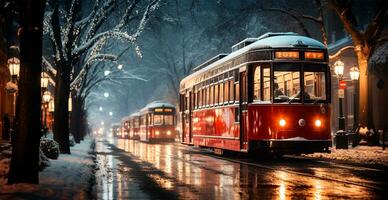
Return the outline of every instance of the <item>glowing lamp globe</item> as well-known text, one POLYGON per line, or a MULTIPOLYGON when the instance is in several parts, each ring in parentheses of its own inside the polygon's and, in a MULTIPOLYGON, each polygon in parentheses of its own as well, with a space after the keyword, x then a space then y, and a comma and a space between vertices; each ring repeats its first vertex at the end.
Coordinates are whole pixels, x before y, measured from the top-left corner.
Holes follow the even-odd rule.
POLYGON ((343 77, 344 71, 344 67, 345 67, 344 63, 340 60, 337 60, 334 64, 334 71, 336 75, 341 77, 342 75, 343 77))
POLYGON ((358 68, 355 66, 351 68, 350 67, 350 72, 349 72, 351 80, 359 80, 360 73, 358 68))
POLYGON ((41 75, 41 87, 43 88, 47 88, 48 86, 49 78, 46 73, 42 72, 41 75))
POLYGON ((50 102, 51 98, 51 93, 49 91, 45 91, 42 97, 43 101, 46 103, 50 102))
POLYGON ((15 77, 19 76, 20 70, 20 60, 17 58, 15 57, 11 57, 13 58, 8 59, 8 65, 10 72, 11 76, 17 76, 15 77))

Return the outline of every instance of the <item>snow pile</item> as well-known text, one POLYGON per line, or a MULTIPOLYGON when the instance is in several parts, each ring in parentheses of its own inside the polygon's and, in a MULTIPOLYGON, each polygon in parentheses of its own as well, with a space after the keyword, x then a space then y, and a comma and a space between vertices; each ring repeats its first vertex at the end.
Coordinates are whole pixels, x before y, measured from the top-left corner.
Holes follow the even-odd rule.
POLYGON ((57 159, 59 155, 59 144, 55 141, 53 139, 47 138, 41 138, 40 143, 40 148, 44 154, 46 156, 51 159, 57 159))
POLYGON ((356 146, 358 147, 347 149, 338 149, 332 148, 330 154, 326 153, 317 153, 305 155, 304 156, 317 158, 332 159, 351 162, 362 164, 371 164, 375 165, 375 164, 388 166, 388 150, 384 150, 383 151, 381 147, 361 146, 356 146))
POLYGON ((39 175, 39 184, 25 184, 3 185, 0 182, 0 191, 7 191, 2 193, 0 199, 89 199, 93 198, 91 195, 92 188, 91 184, 94 177, 93 173, 94 167, 93 156, 88 153, 90 150, 91 139, 85 139, 84 141, 71 148, 71 154, 61 154, 58 160, 51 160, 50 166, 44 169, 39 175))

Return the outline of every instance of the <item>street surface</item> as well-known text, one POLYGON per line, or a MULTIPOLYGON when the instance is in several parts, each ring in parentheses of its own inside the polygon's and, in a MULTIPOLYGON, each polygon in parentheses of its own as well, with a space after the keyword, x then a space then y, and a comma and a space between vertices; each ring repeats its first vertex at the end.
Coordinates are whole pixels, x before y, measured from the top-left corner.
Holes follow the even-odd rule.
POLYGON ((99 139, 96 145, 98 169, 96 174, 97 180, 97 199, 221 199, 225 200, 232 199, 334 199, 342 198, 357 199, 383 199, 388 183, 384 178, 388 176, 387 170, 322 161, 298 157, 288 157, 276 159, 255 159, 242 156, 217 156, 194 147, 185 146, 178 143, 156 144, 148 144, 133 140, 115 139, 99 139))

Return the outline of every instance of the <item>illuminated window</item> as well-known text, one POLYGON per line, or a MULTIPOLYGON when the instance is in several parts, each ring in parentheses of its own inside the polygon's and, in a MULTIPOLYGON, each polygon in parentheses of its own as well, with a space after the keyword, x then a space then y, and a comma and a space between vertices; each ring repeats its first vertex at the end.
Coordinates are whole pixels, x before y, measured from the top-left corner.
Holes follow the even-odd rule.
POLYGON ((263 68, 263 100, 266 101, 270 101, 271 99, 270 82, 270 68, 263 68))
POLYGON ((219 100, 220 104, 223 104, 224 100, 224 85, 222 82, 220 85, 219 97, 220 96, 219 100))
POLYGON ((224 83, 224 90, 225 90, 224 94, 225 98, 224 96, 224 102, 227 103, 228 103, 229 99, 229 82, 227 81, 225 82, 224 83))
POLYGON ((218 105, 219 101, 219 85, 215 85, 215 102, 214 103, 218 105))
POLYGON ((210 103, 208 104, 213 105, 214 103, 214 86, 213 84, 210 88, 210 103))
POLYGON ((153 121, 154 123, 152 124, 157 125, 162 125, 163 123, 163 115, 155 114, 153 117, 153 121))
POLYGON ((326 100, 326 96, 325 79, 325 72, 304 72, 304 99, 305 101, 314 100, 312 101, 321 100, 326 100))
POLYGON ((234 86, 235 90, 235 101, 238 102, 239 102, 240 95, 239 88, 239 83, 235 83, 235 88, 234 86))
POLYGON ((173 119, 173 115, 165 115, 164 117, 165 123, 163 124, 168 125, 173 125, 174 121, 173 119))
POLYGON ((253 98, 254 102, 256 100, 260 100, 261 98, 261 83, 260 81, 261 77, 260 66, 257 66, 255 69, 254 73, 253 84, 254 84, 253 89, 253 98))
POLYGON ((234 99, 234 84, 233 80, 231 80, 229 81, 230 89, 230 94, 229 101, 232 101, 233 103, 234 99))

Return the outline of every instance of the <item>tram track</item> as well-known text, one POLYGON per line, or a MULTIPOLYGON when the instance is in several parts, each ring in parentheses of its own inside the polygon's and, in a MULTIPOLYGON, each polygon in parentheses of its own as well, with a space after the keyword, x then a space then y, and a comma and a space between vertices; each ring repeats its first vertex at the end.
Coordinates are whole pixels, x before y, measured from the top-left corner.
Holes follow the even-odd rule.
MULTIPOLYGON (((226 161, 255 167, 273 171, 280 171, 294 175, 322 180, 327 181, 356 186, 370 189, 375 190, 382 190, 385 188, 365 183, 359 183, 351 181, 346 180, 342 180, 335 178, 320 176, 308 173, 283 168, 279 167, 251 162, 247 160, 236 159, 228 157, 216 155, 208 151, 204 151, 203 149, 188 148, 180 144, 174 143, 172 145, 180 150, 188 151, 190 152, 194 152, 200 155, 207 156, 218 159, 226 161)), ((353 166, 354 165, 339 164, 335 163, 334 167, 352 170, 355 170, 355 168, 359 168, 356 170, 365 170, 382 171, 382 170, 365 167, 353 166)), ((300 156, 286 156, 293 159, 304 160, 310 160, 313 162, 325 164, 333 164, 326 161, 322 161, 316 160, 312 158, 307 158, 300 156)), ((171 155, 165 155, 173 159, 177 159, 181 161, 189 163, 196 167, 202 167, 195 162, 188 160, 183 157, 181 158, 177 156, 171 155)), ((155 153, 162 154, 162 152, 155 149, 151 149, 155 153)), ((230 174, 220 173, 227 176, 230 174)), ((211 170, 205 167, 204 170, 211 170)))

